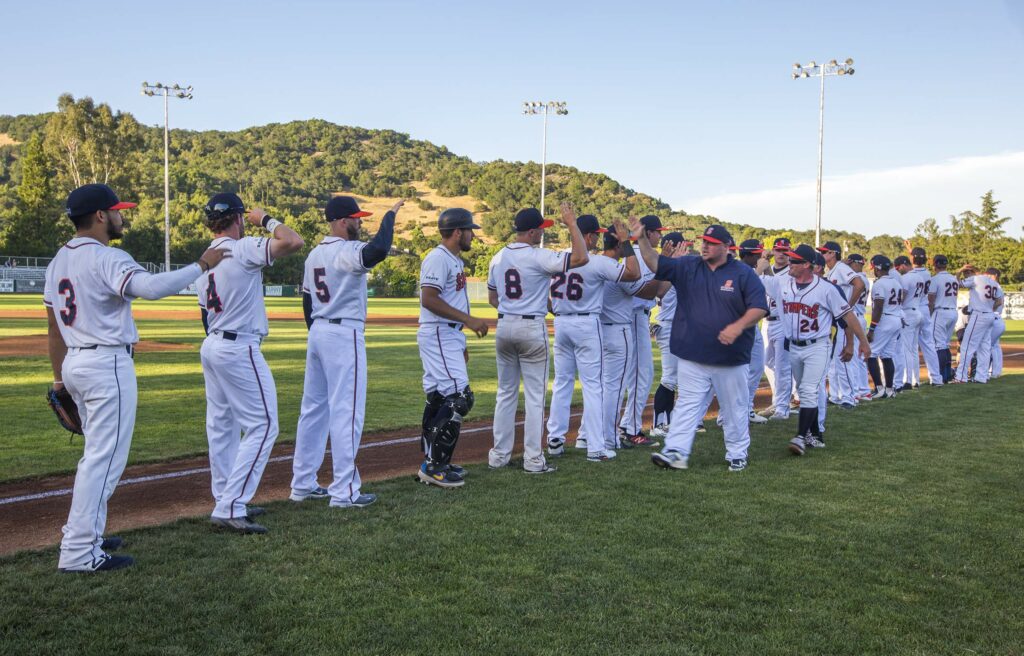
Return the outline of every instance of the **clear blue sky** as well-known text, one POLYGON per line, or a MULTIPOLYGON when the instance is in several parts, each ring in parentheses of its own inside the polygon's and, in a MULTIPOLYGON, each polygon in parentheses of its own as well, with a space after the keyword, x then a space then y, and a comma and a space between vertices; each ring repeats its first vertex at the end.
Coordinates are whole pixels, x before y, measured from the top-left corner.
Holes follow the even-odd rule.
POLYGON ((51 111, 60 92, 92 96, 153 125, 163 120, 159 101, 138 95, 142 80, 193 84, 196 100, 172 106, 172 124, 193 129, 229 129, 314 117, 344 124, 399 130, 477 159, 539 160, 541 119, 519 114, 522 100, 566 100, 571 114, 551 120, 548 160, 606 173, 634 189, 658 196, 677 209, 712 212, 726 219, 765 225, 807 227, 813 222, 817 139, 817 80, 790 80, 792 63, 854 57, 856 76, 827 80, 825 223, 873 234, 884 231, 910 232, 919 220, 977 206, 976 197, 993 186, 1018 237, 1024 213, 1024 83, 1024 8, 1018 0, 837 3, 822 10, 807 2, 369 2, 51 2, 19 3, 5 7, 1 114, 51 111))

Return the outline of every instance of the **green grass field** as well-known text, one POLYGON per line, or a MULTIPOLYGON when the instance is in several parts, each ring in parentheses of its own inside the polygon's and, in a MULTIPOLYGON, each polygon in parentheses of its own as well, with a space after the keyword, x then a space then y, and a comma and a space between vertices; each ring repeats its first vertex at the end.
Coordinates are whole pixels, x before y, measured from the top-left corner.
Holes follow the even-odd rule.
POLYGON ((642 451, 629 451, 607 464, 589 464, 575 451, 559 460, 560 472, 539 477, 475 466, 465 488, 451 491, 424 488, 405 477, 371 485, 382 501, 362 511, 333 510, 318 502, 271 504, 265 522, 271 534, 241 537, 216 532, 201 518, 122 534, 138 563, 132 570, 91 577, 59 575, 55 548, 0 559, 0 654, 535 654, 1021 654, 1024 643, 1024 603, 1020 594, 1024 533, 1020 519, 1024 375, 1008 375, 987 385, 925 389, 851 411, 831 412, 828 448, 797 460, 784 452, 792 427, 774 423, 754 429, 750 469, 738 475, 725 472, 721 432, 714 427, 698 439, 690 471, 656 470, 642 451))

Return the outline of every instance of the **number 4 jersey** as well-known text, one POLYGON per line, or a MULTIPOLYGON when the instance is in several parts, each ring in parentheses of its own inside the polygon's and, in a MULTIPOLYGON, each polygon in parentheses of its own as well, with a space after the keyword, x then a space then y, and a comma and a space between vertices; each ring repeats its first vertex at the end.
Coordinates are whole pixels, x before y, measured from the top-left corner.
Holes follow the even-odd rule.
POLYGON ((247 237, 237 240, 226 237, 218 237, 211 242, 210 248, 230 248, 231 256, 224 258, 217 267, 201 275, 196 281, 199 306, 207 311, 209 332, 232 332, 265 336, 269 333, 265 306, 263 300, 262 269, 273 264, 270 249, 270 239, 265 237, 247 237))
POLYGON ((591 254, 587 264, 564 273, 560 273, 553 277, 550 286, 550 294, 553 311, 556 315, 575 314, 600 314, 603 306, 604 290, 604 282, 616 283, 620 281, 624 272, 624 265, 607 256, 591 254))
POLYGON ((347 319, 365 322, 367 306, 367 275, 370 270, 363 265, 362 250, 365 246, 365 242, 343 239, 328 235, 310 253, 305 261, 302 291, 311 295, 313 319, 347 319))

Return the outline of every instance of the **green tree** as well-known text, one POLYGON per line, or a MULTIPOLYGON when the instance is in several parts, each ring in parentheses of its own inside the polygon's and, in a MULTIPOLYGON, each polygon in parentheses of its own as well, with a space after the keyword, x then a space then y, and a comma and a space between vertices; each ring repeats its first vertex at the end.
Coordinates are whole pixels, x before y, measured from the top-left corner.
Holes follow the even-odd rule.
POLYGON ((21 180, 16 189, 16 198, 13 212, 4 223, 0 239, 0 245, 7 254, 31 256, 51 256, 73 235, 73 226, 63 213, 53 188, 51 165, 45 153, 41 136, 37 133, 31 137, 25 147, 21 163, 21 180))

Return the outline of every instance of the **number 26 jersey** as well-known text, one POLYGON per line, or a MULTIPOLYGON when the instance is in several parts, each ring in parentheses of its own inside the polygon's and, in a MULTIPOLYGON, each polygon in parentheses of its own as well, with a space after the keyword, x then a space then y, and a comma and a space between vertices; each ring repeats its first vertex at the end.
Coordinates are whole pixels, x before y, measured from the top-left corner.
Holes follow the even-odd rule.
POLYGON ((362 251, 366 242, 347 240, 328 235, 310 253, 305 260, 302 291, 311 295, 312 307, 311 316, 315 319, 347 319, 365 322, 367 307, 367 275, 371 269, 365 267, 362 260, 362 251))
POLYGON ((550 294, 553 311, 556 315, 567 314, 601 314, 603 303, 605 282, 619 283, 624 272, 624 265, 609 257, 599 254, 591 254, 587 264, 564 273, 559 273, 551 279, 550 294))

